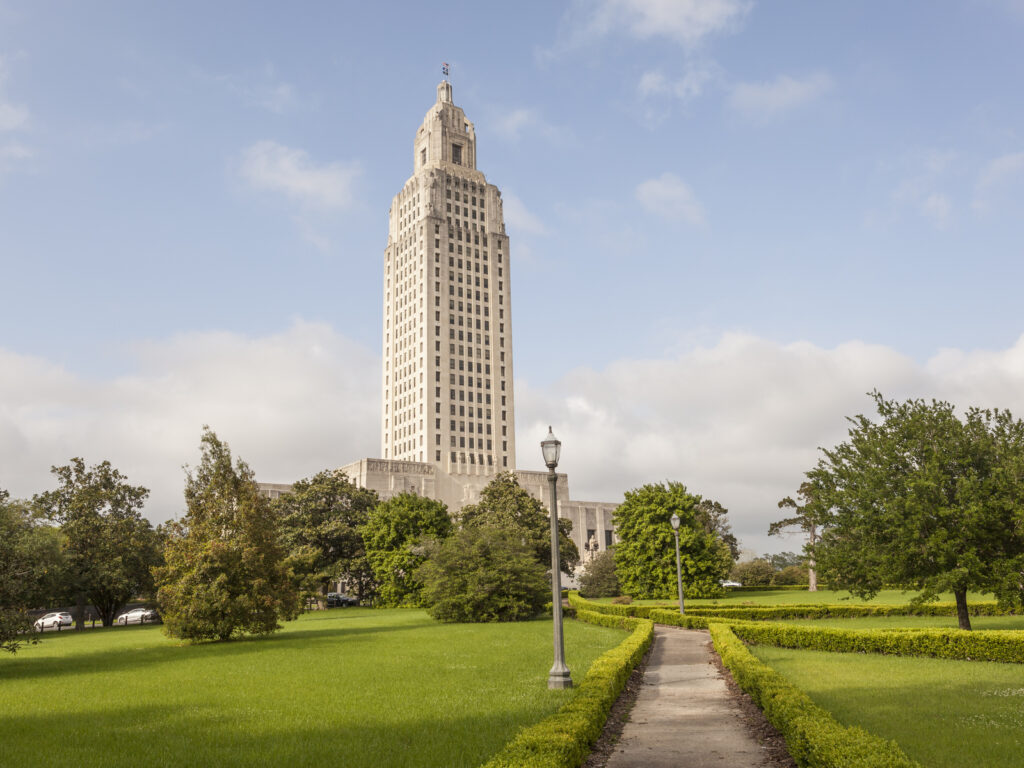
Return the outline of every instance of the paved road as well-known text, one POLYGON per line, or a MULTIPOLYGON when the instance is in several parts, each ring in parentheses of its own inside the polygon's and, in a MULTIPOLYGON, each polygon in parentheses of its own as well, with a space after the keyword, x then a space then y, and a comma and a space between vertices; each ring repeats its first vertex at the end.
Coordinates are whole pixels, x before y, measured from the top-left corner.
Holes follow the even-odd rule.
POLYGON ((607 768, 723 768, 754 768, 768 764, 767 754, 750 733, 718 670, 711 662, 711 641, 707 631, 689 630, 656 625, 654 644, 644 676, 641 690, 614 752, 607 763, 607 768))

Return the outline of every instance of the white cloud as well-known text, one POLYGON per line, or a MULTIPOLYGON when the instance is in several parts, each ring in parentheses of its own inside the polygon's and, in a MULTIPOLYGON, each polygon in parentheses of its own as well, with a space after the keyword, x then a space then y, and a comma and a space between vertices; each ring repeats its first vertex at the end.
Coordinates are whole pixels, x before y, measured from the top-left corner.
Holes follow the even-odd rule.
MULTIPOLYGON (((551 423, 563 444, 561 469, 569 473, 573 499, 617 501, 626 489, 671 478, 728 506, 733 526, 745 546, 761 551, 799 548, 798 542, 766 538, 767 525, 780 516, 775 502, 794 491, 823 448, 846 439, 846 416, 873 413, 866 392, 876 388, 889 398, 936 397, 959 405, 999 406, 1024 417, 1024 336, 1006 350, 943 349, 922 365, 889 347, 852 341, 827 349, 805 342, 786 344, 730 332, 709 345, 645 359, 621 359, 600 370, 579 368, 543 389, 519 378, 515 384, 520 468, 541 468, 537 444, 551 423)), ((132 373, 105 379, 85 379, 45 360, 0 350, 0 486, 23 498, 53 486, 48 467, 78 455, 93 463, 108 458, 132 480, 154 491, 146 512, 155 522, 182 513, 183 464, 197 462, 201 426, 208 423, 266 481, 287 482, 379 452, 380 358, 326 326, 298 321, 280 333, 256 338, 221 332, 189 333, 134 348, 132 373)))
POLYGON ((304 205, 332 209, 345 208, 353 202, 353 186, 359 174, 358 168, 337 163, 316 166, 305 151, 265 140, 256 143, 244 150, 240 169, 241 177, 256 189, 280 192, 304 205))
POLYGON ((776 501, 793 492, 820 455, 817 447, 831 447, 846 438, 847 416, 874 413, 867 392, 877 387, 888 398, 944 398, 962 408, 972 405, 1004 407, 1024 417, 1024 335, 1010 349, 991 351, 944 350, 922 365, 888 347, 853 341, 828 349, 804 342, 783 344, 743 334, 726 334, 713 346, 697 348, 669 358, 621 359, 602 370, 580 369, 572 372, 550 389, 538 389, 529 382, 516 381, 520 467, 528 468, 541 462, 531 452, 551 423, 563 444, 561 470, 568 472, 573 499, 620 500, 624 489, 668 479, 684 481, 691 490, 723 502, 744 545, 759 551, 800 548, 799 542, 767 538, 767 525, 780 517, 776 501))
POLYGON ((635 191, 636 198, 644 208, 661 217, 675 221, 683 221, 693 225, 702 225, 705 221, 705 214, 702 206, 686 183, 672 173, 666 172, 659 177, 647 180, 638 185, 635 191))
POLYGON ((134 373, 109 379, 84 379, 44 360, 0 350, 0 486, 23 498, 53 486, 48 468, 79 455, 91 463, 109 459, 133 481, 153 490, 146 514, 156 522, 182 513, 183 464, 197 462, 201 426, 208 423, 266 482, 287 482, 379 452, 380 359, 324 325, 296 322, 282 333, 255 338, 224 332, 191 333, 141 345, 133 350, 134 373))
POLYGON ((664 37, 687 46, 695 46, 710 35, 733 28, 753 5, 742 0, 604 0, 598 3, 580 3, 575 12, 570 14, 568 22, 575 29, 569 39, 570 44, 597 38, 622 30, 627 31, 632 37, 643 40, 655 37, 664 37))
POLYGON ((912 169, 896 186, 891 193, 892 202, 899 208, 908 208, 928 220, 938 229, 944 229, 951 221, 954 207, 950 197, 942 188, 947 177, 950 173, 957 158, 955 152, 931 150, 922 155, 918 153, 904 161, 912 169))
POLYGON ((1007 188, 1014 182, 1024 179, 1024 152, 1016 152, 1002 155, 990 161, 982 170, 978 177, 975 188, 975 195, 972 206, 975 210, 982 211, 990 207, 993 198, 999 195, 1006 197, 1007 188))
POLYGON ((525 133, 536 133, 548 138, 555 136, 558 132, 556 128, 547 122, 536 109, 520 107, 512 109, 496 116, 491 122, 491 130, 500 137, 513 142, 519 141, 525 133))
POLYGON ((747 118, 757 120, 767 120, 776 118, 796 108, 804 105, 820 97, 831 90, 834 84, 832 79, 827 73, 815 73, 799 78, 786 75, 781 75, 771 81, 759 83, 739 83, 733 86, 730 96, 730 102, 732 107, 747 118))
POLYGON ((701 95, 705 87, 714 77, 714 68, 707 64, 702 64, 688 67, 681 78, 671 79, 658 70, 644 72, 638 84, 638 90, 642 98, 648 98, 652 96, 665 95, 671 96, 684 102, 694 99, 701 95))
POLYGON ((528 210, 523 202, 516 195, 506 191, 502 196, 502 204, 505 221, 510 231, 527 234, 540 235, 546 234, 546 228, 540 218, 528 210))
POLYGON ((29 122, 29 112, 27 108, 4 101, 0 101, 0 131, 12 131, 22 129, 27 127, 29 122))

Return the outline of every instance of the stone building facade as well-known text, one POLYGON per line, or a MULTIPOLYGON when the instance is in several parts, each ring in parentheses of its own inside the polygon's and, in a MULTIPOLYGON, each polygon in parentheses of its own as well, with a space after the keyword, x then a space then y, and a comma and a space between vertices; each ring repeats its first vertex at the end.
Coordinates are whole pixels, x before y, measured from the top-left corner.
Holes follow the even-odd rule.
MULTIPOLYGON (((551 510, 548 472, 516 469, 510 276, 510 243, 504 227, 501 193, 476 167, 475 127, 452 101, 452 86, 447 80, 438 85, 437 98, 416 133, 413 144, 413 174, 392 201, 384 263, 381 458, 365 458, 340 467, 358 486, 374 490, 383 500, 407 491, 442 501, 452 513, 478 500, 482 490, 500 471, 513 471, 522 487, 551 510)), ((584 559, 614 544, 612 514, 618 503, 571 501, 567 474, 557 474, 558 515, 573 521, 573 538, 584 559)), ((268 497, 287 491, 288 485, 260 484, 268 497)), ((540 461, 539 435, 535 454, 540 461)))

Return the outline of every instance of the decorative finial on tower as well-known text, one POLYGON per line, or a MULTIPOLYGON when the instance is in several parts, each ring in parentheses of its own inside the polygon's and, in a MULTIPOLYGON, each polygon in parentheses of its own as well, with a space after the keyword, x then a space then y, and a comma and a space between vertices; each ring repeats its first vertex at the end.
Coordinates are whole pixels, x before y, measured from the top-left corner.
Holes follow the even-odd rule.
POLYGON ((449 64, 446 62, 442 62, 442 73, 445 80, 447 83, 449 80, 449 64))

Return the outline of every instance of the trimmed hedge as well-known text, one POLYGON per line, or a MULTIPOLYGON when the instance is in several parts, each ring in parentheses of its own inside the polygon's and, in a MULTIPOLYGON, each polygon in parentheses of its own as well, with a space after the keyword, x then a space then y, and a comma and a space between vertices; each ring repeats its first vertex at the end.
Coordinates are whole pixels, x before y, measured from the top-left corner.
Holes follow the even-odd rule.
POLYGON ((873 735, 857 727, 844 727, 825 710, 815 705, 809 697, 768 666, 754 657, 728 624, 712 623, 710 630, 714 646, 736 681, 763 710, 767 718, 782 734, 792 757, 801 768, 921 768, 920 764, 908 757, 896 743, 873 735))
MULTIPOLYGON (((956 607, 954 603, 931 603, 916 605, 911 604, 893 605, 824 604, 764 606, 698 606, 687 609, 687 614, 711 616, 742 620, 853 618, 871 616, 956 616, 956 607)), ((968 605, 970 616, 984 616, 1013 615, 1014 611, 995 602, 984 602, 968 605)))
POLYGON ((595 661, 570 701, 556 713, 533 726, 525 728, 497 754, 484 764, 483 768, 578 768, 601 733, 612 705, 621 693, 632 671, 641 660, 653 641, 653 623, 648 620, 605 614, 577 608, 576 619, 599 625, 632 630, 631 635, 618 646, 602 655, 595 661))
POLYGON ((737 636, 749 643, 801 649, 807 649, 834 652, 856 652, 1012 663, 1024 663, 1024 633, 1012 630, 988 630, 964 631, 957 629, 882 630, 878 629, 852 630, 834 628, 794 626, 777 623, 757 622, 728 622, 737 636))
POLYGON ((725 587, 726 593, 760 592, 765 591, 794 591, 796 590, 809 591, 809 584, 791 584, 789 585, 754 585, 738 587, 725 587))

